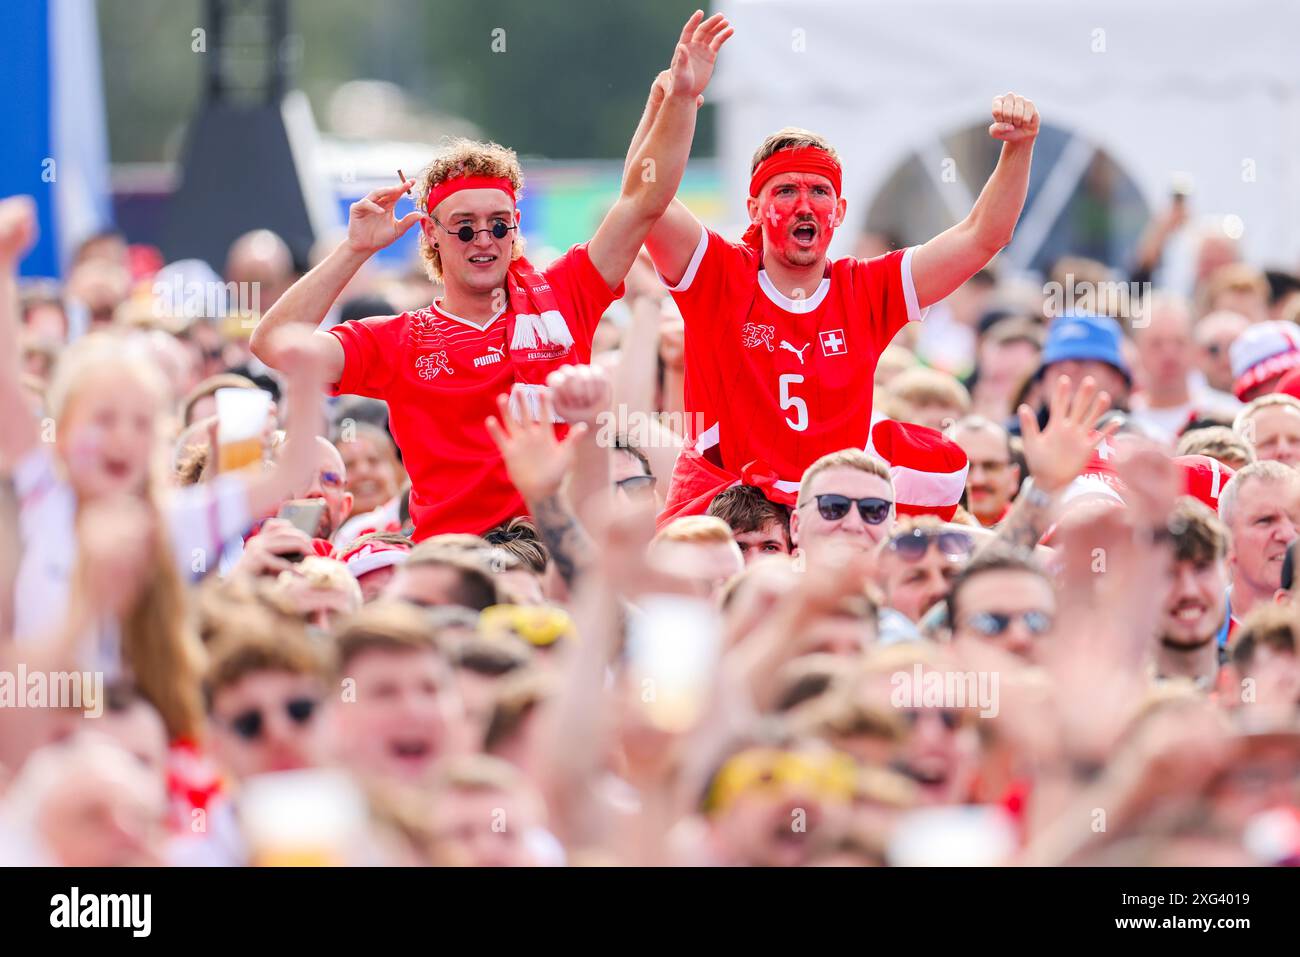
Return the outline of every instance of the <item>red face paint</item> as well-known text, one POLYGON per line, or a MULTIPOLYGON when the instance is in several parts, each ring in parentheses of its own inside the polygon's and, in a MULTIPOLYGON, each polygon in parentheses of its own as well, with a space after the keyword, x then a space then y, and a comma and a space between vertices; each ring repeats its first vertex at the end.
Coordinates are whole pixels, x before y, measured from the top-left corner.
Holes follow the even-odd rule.
POLYGON ((777 176, 765 186, 760 199, 760 209, 764 247, 795 267, 811 265, 824 259, 835 228, 838 199, 830 182, 826 177, 815 174, 793 172, 777 176))

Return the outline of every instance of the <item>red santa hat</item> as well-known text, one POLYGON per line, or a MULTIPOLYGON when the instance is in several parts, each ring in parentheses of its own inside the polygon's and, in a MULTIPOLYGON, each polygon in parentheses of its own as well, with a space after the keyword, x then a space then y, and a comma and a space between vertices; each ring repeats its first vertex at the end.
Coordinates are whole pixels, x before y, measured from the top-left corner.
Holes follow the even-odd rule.
POLYGON ((353 546, 338 557, 347 567, 354 577, 358 579, 369 572, 404 563, 410 550, 407 546, 378 540, 372 540, 353 546))
POLYGON ((1196 498, 1217 514, 1222 489, 1235 474, 1234 470, 1224 465, 1214 458, 1203 455, 1183 455, 1173 459, 1182 474, 1185 494, 1196 498))
POLYGON ((873 425, 866 451, 889 464, 894 490, 897 513, 901 515, 936 515, 946 521, 952 519, 965 488, 969 464, 966 453, 957 445, 932 428, 882 418, 873 425))

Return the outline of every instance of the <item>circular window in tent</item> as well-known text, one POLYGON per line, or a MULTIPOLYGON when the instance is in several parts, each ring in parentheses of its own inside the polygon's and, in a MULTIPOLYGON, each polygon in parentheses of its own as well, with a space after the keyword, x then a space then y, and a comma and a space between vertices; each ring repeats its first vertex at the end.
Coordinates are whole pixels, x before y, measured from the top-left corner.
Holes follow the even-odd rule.
MULTIPOLYGON (((1046 274, 1056 260, 1067 255, 1093 258, 1121 270, 1126 269, 1150 213, 1133 178, 1107 152, 1076 133, 1048 124, 1042 128, 1035 147, 1029 192, 1012 244, 1001 254, 1002 261, 1014 271, 1046 274)), ((919 145, 893 171, 870 202, 865 229, 854 253, 873 256, 890 248, 922 243, 966 216, 995 167, 1003 144, 987 135, 987 121, 919 145)))

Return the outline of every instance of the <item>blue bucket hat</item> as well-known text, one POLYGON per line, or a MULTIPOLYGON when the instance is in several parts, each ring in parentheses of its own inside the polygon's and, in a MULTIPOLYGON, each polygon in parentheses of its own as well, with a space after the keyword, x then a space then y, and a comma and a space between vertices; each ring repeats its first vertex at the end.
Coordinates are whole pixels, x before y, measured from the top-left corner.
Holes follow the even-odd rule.
POLYGON ((1132 376, 1121 350, 1123 334, 1119 323, 1111 317, 1086 314, 1066 314, 1056 319, 1049 327, 1041 356, 1041 363, 1037 374, 1041 376, 1048 366, 1061 361, 1100 361, 1115 367, 1131 386, 1132 376))

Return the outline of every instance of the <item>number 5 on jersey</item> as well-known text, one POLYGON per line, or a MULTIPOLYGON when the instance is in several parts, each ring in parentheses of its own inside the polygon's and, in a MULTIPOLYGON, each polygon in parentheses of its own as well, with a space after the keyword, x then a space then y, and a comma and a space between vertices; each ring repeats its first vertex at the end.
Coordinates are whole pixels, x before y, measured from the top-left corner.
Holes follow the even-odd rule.
POLYGON ((791 429, 795 431, 805 431, 809 424, 807 405, 803 398, 791 394, 790 386, 804 383, 804 376, 800 374, 782 374, 779 378, 779 392, 780 406, 782 410, 795 409, 795 417, 793 421, 788 415, 785 420, 791 429))

